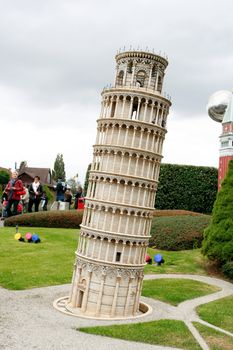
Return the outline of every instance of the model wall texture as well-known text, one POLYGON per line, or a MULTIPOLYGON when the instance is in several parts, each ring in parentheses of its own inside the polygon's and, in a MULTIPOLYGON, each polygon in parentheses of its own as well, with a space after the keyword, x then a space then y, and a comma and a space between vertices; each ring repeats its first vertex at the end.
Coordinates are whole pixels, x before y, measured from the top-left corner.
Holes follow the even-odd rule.
POLYGON ((93 160, 91 168, 79 243, 76 255, 70 298, 67 308, 74 313, 85 316, 114 318, 135 316, 139 311, 139 301, 143 278, 143 271, 150 230, 162 154, 162 147, 166 132, 166 122, 171 102, 161 94, 165 68, 168 63, 165 59, 157 55, 146 52, 131 51, 118 54, 116 58, 116 73, 114 86, 103 90, 100 115, 97 121, 97 135, 93 153, 93 160))

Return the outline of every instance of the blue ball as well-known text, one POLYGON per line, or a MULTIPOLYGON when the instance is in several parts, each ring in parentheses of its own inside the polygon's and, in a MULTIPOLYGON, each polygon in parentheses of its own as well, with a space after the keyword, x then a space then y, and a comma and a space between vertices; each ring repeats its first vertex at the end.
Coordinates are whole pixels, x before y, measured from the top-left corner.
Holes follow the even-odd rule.
POLYGON ((32 239, 33 242, 36 243, 40 241, 40 239, 38 235, 37 234, 33 234, 31 239, 32 239))
POLYGON ((161 262, 163 258, 161 254, 158 254, 154 256, 154 261, 157 263, 161 262))

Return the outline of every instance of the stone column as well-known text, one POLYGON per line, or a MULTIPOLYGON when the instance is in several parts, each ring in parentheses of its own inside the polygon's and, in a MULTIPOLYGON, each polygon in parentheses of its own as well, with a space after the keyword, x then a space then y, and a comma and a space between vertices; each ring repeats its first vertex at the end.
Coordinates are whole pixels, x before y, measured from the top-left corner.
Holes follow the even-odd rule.
POLYGON ((130 277, 128 286, 127 295, 125 307, 124 312, 125 317, 128 313, 128 311, 131 295, 131 286, 134 279, 134 277, 130 277))
POLYGON ((125 104, 126 100, 126 96, 123 97, 123 102, 121 114, 121 118, 125 117, 124 116, 125 104))
POLYGON ((145 105, 144 113, 143 116, 143 120, 141 121, 145 121, 146 119, 147 110, 148 104, 148 100, 146 100, 145 105))
POLYGON ((81 311, 84 312, 86 311, 87 305, 88 296, 89 292, 89 288, 91 279, 92 271, 89 270, 88 273, 86 284, 86 288, 84 293, 82 305, 81 311))
POLYGON ((112 305, 111 310, 111 317, 114 317, 116 313, 116 309, 117 299, 119 287, 121 279, 121 276, 117 276, 116 280, 116 284, 114 293, 112 305))
POLYGON ((106 272, 102 272, 101 282, 98 296, 96 310, 96 316, 99 316, 101 307, 101 305, 103 294, 104 285, 106 276, 106 272))

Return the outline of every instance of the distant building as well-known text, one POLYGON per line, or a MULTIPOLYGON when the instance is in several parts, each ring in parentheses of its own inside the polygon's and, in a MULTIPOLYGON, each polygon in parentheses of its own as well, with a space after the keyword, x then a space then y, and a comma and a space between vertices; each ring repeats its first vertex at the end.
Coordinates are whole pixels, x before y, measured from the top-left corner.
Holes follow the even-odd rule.
POLYGON ((27 186, 33 182, 35 176, 39 176, 40 178, 40 182, 45 185, 46 185, 51 188, 54 188, 55 183, 54 182, 52 179, 51 171, 50 168, 39 168, 23 166, 19 171, 19 177, 25 185, 26 186, 27 186))

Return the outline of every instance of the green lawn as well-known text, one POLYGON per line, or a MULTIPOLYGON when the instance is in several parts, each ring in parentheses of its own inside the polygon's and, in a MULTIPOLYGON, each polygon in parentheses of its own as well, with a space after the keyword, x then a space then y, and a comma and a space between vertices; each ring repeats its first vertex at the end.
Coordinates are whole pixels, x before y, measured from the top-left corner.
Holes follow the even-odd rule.
POLYGON ((217 292, 220 288, 204 283, 188 279, 159 279, 157 280, 145 280, 143 283, 142 295, 148 297, 160 300, 169 303, 173 305, 177 305, 183 301, 194 298, 217 292))
POLYGON ((215 330, 209 327, 207 327, 195 321, 194 325, 203 337, 209 346, 211 350, 228 350, 233 349, 233 338, 229 336, 215 330))
MULTIPOLYGON (((60 284, 70 283, 77 244, 79 230, 75 229, 41 228, 30 228, 24 227, 19 229, 23 235, 27 232, 34 232, 39 234, 41 239, 41 243, 37 244, 19 242, 14 239, 15 227, 2 227, 0 231, 0 285, 6 288, 13 289, 23 289, 60 284)), ((165 257, 165 263, 163 266, 149 265, 145 266, 145 273, 181 273, 206 274, 204 267, 204 260, 199 249, 189 251, 169 252, 155 250, 150 248, 149 253, 152 257, 159 252, 165 257)))
POLYGON ((208 322, 233 333, 233 295, 228 297, 227 297, 202 305, 197 308, 198 315, 204 320, 208 322))
POLYGON ((108 326, 90 327, 80 328, 78 330, 86 333, 122 339, 132 341, 152 344, 157 345, 163 345, 177 347, 189 350, 200 350, 199 346, 186 326, 182 321, 164 320, 154 321, 142 323, 129 324, 108 326))
POLYGON ((39 234, 42 242, 37 244, 20 242, 14 239, 15 232, 15 228, 11 227, 0 228, 0 285, 9 289, 24 289, 61 284, 70 283, 72 275, 73 266, 75 258, 75 250, 77 246, 78 234, 79 230, 74 229, 40 228, 20 228, 20 233, 33 232, 39 234))
POLYGON ((206 260, 202 255, 200 249, 187 250, 179 251, 167 251, 157 250, 150 248, 148 249, 148 253, 151 257, 153 261, 154 255, 159 253, 163 255, 165 262, 162 266, 156 266, 155 264, 151 265, 147 265, 145 268, 145 273, 173 273, 192 274, 207 275, 207 272, 205 268, 206 260))

